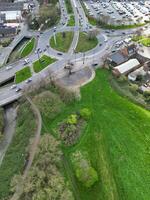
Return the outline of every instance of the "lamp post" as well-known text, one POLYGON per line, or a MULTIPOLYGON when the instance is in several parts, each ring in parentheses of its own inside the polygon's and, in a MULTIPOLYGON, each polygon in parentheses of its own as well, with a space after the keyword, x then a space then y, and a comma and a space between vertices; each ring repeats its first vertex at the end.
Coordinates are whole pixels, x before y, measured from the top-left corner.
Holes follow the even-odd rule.
POLYGON ((85 62, 85 51, 83 54, 83 65, 85 62))

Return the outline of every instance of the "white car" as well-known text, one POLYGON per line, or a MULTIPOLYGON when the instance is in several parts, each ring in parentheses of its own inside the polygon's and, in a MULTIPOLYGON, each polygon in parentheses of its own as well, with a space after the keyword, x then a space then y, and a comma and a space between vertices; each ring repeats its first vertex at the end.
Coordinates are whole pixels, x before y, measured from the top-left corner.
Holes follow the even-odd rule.
POLYGON ((8 66, 7 65, 6 70, 8 70, 12 69, 12 66, 8 66))
POLYGON ((15 84, 11 86, 11 89, 14 89, 18 86, 15 84))

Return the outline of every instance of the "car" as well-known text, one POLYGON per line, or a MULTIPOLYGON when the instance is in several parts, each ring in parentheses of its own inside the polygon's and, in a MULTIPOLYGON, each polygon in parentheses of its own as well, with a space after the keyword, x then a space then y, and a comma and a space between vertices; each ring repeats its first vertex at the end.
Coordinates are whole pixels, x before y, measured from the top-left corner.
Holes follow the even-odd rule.
POLYGON ((99 46, 102 46, 102 43, 100 43, 99 46))
POLYGON ((18 87, 15 91, 17 92, 21 91, 21 88, 18 87))
POLYGON ((24 65, 28 64, 30 62, 29 59, 30 58, 26 58, 25 60, 24 58, 24 65))
POLYGON ((14 89, 18 86, 15 84, 13 85, 9 88, 14 89))
POLYGON ((92 66, 94 67, 98 65, 98 63, 93 63, 92 66))
POLYGON ((6 70, 8 70, 12 69, 12 66, 8 66, 7 65, 6 70))
POLYGON ((62 56, 63 54, 59 52, 56 54, 62 56))
POLYGON ((30 78, 26 80, 25 83, 29 83, 33 80, 30 78))

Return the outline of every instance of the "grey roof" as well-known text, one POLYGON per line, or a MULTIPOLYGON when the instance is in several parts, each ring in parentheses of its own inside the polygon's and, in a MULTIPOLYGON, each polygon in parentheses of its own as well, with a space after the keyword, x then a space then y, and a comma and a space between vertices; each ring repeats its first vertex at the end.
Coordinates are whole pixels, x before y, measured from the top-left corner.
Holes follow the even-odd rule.
POLYGON ((16 28, 12 27, 0 26, 0 35, 3 34, 5 35, 14 34, 16 33, 16 28))
POLYGON ((22 2, 10 3, 4 2, 0 2, 0 11, 18 11, 23 10, 23 7, 24 3, 22 2))
POLYGON ((109 60, 117 64, 118 65, 128 60, 128 58, 119 52, 117 52, 113 53, 110 57, 109 55, 109 60))

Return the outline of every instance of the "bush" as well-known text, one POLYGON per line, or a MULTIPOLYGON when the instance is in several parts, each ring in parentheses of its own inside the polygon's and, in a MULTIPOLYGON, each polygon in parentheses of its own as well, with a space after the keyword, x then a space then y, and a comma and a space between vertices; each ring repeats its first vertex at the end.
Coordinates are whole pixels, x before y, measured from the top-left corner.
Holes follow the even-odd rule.
POLYGON ((150 91, 144 91, 143 93, 144 97, 150 97, 150 91))
POLYGON ((70 125, 76 125, 77 123, 77 115, 75 114, 71 114, 67 119, 67 123, 70 125))
POLYGON ((80 182, 82 182, 83 185, 88 188, 94 185, 94 183, 98 181, 98 175, 95 169, 91 166, 91 162, 87 159, 88 157, 87 153, 86 152, 76 151, 76 152, 72 154, 72 161, 75 172, 75 174, 77 178, 80 182))
POLYGON ((34 99, 35 104, 37 105, 42 115, 43 116, 49 119, 53 119, 58 113, 60 113, 63 108, 64 104, 63 103, 59 97, 59 96, 49 91, 45 91, 35 96, 34 99))
POLYGON ((89 166, 85 167, 81 166, 83 167, 78 168, 76 171, 76 176, 80 182, 82 182, 85 186, 89 188, 90 187, 97 181, 98 181, 98 177, 97 173, 95 169, 89 166))
POLYGON ((129 90, 134 94, 136 94, 136 93, 138 89, 138 85, 136 84, 132 84, 129 86, 129 90))
POLYGON ((127 77, 125 75, 121 75, 117 80, 118 80, 118 82, 122 83, 127 81, 127 77))
POLYGON ((80 115, 83 119, 87 120, 90 119, 91 115, 91 111, 87 108, 84 108, 80 110, 80 115))

